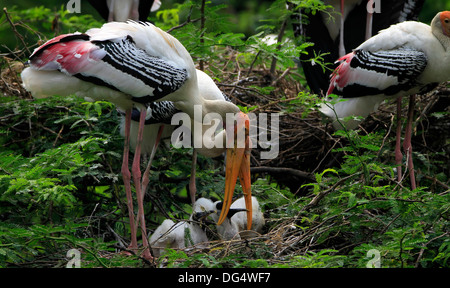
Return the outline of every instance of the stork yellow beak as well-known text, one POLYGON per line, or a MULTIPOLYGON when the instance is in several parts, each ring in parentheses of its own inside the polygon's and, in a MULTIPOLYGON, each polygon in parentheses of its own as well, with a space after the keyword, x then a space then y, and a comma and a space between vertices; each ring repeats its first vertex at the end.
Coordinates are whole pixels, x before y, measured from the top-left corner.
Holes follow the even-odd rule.
POLYGON ((221 225, 226 218, 231 205, 234 191, 238 176, 242 187, 246 205, 247 213, 247 229, 251 230, 252 218, 251 187, 250 168, 250 146, 249 129, 250 121, 247 115, 241 112, 237 116, 237 124, 235 127, 235 136, 239 133, 245 132, 245 147, 238 147, 237 137, 234 137, 234 148, 227 148, 225 179, 225 191, 223 205, 217 225, 221 225))

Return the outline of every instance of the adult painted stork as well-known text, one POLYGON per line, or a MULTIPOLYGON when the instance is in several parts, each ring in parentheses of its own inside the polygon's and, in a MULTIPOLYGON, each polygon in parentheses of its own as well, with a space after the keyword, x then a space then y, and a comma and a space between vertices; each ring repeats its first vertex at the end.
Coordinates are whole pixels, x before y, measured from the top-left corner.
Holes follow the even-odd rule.
MULTIPOLYGON (((142 194, 146 191, 151 164, 161 139, 170 137, 175 128, 171 123, 172 118, 176 113, 180 112, 172 101, 163 101, 151 103, 147 109, 147 113, 143 135, 143 139, 141 153, 146 155, 150 155, 146 170, 143 175, 142 194)), ((208 100, 212 100, 231 101, 217 86, 211 77, 201 70, 196 70, 200 97, 208 100)), ((218 149, 211 150, 204 147, 199 147, 193 150, 191 173, 189 184, 189 195, 193 205, 196 200, 196 173, 197 151, 204 156, 214 158, 225 152, 218 149)), ((136 147, 136 142, 138 134, 138 125, 140 117, 140 113, 138 109, 133 109, 131 119, 130 140, 131 148, 136 147)), ((124 137, 125 118, 123 115, 121 121, 121 133, 124 137)), ((189 131, 194 127, 188 126, 189 131)), ((184 135, 184 137, 191 137, 191 135, 184 135)), ((207 125, 205 128, 209 128, 207 125)))
MULTIPOLYGON (((334 94, 346 99, 331 106, 327 104, 321 108, 322 113, 335 120, 333 124, 337 130, 343 125, 349 129, 354 129, 360 121, 353 119, 344 119, 348 116, 359 116, 366 117, 370 113, 375 111, 383 100, 397 98, 398 107, 400 107, 402 96, 410 96, 407 125, 403 147, 407 155, 407 161, 412 189, 416 188, 413 163, 411 142, 412 120, 414 108, 414 98, 416 93, 424 93, 433 89, 440 83, 450 80, 450 11, 445 11, 437 14, 433 19, 430 26, 416 21, 407 21, 391 26, 363 43, 352 52, 339 59, 339 65, 333 73, 327 95, 334 94)), ((398 174, 398 180, 402 180, 401 166, 402 156, 400 146, 400 135, 401 129, 400 114, 397 119, 396 163, 399 167, 398 174)))
POLYGON ((161 4, 161 0, 89 0, 89 2, 97 11, 104 20, 110 22, 114 21, 118 21, 123 22, 129 20, 142 21, 146 21, 150 13, 156 11, 160 8, 161 4))
MULTIPOLYGON (((104 24, 101 28, 91 29, 86 32, 62 35, 50 40, 35 50, 29 60, 30 66, 21 73, 24 86, 35 97, 39 98, 55 95, 64 96, 74 94, 96 100, 110 101, 120 109, 126 111, 124 154, 122 168, 130 220, 131 240, 130 249, 137 249, 136 229, 134 222, 133 202, 131 192, 131 174, 134 181, 138 205, 138 217, 141 227, 142 240, 144 248, 143 257, 152 260, 147 241, 141 186, 141 178, 140 163, 142 138, 147 109, 146 104, 159 101, 173 101, 176 108, 184 112, 190 119, 210 121, 215 117, 226 119, 226 114, 235 115, 234 127, 227 127, 217 134, 215 140, 202 137, 202 141, 212 141, 205 147, 212 147, 210 151, 227 149, 224 209, 218 222, 223 222, 231 204, 231 200, 238 176, 248 201, 248 210, 251 211, 249 117, 241 112, 237 106, 230 102, 218 100, 208 100, 200 96, 195 66, 191 56, 182 44, 169 34, 149 23, 130 22, 112 22, 104 24), (138 137, 131 172, 128 167, 129 141, 132 107, 137 107, 140 111, 138 137), (217 139, 223 142, 223 147, 216 147, 217 139), (234 140, 244 138, 244 143, 234 140)), ((251 227, 251 214, 247 226, 251 227)))
POLYGON ((401 0, 397 1, 385 0, 381 0, 373 7, 373 1, 361 0, 323 0, 324 4, 334 7, 328 11, 312 14, 303 15, 300 13, 294 14, 293 29, 296 37, 305 37, 307 41, 314 43, 314 46, 308 47, 306 50, 309 54, 301 54, 300 58, 306 79, 311 91, 319 95, 324 95, 328 89, 331 70, 323 68, 310 60, 315 55, 325 53, 323 63, 334 63, 338 58, 343 56, 372 36, 372 34, 389 27, 390 25, 409 20, 417 20, 417 17, 422 8, 424 0, 401 0), (381 12, 379 13, 369 13, 368 6, 376 9, 374 12, 381 12))

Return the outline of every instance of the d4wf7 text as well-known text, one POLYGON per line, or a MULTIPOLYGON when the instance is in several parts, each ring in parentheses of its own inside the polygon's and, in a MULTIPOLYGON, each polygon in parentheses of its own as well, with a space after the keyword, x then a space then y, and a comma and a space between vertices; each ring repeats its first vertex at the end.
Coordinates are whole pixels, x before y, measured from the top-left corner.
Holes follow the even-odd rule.
POLYGON ((242 283, 266 283, 268 282, 270 277, 270 273, 222 273, 222 282, 225 283, 229 282, 242 283))

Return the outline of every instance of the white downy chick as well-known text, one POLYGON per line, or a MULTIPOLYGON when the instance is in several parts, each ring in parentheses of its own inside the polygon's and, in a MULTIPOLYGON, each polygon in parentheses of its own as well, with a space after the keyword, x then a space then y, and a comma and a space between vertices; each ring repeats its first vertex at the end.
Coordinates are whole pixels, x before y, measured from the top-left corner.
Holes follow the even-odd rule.
MULTIPOLYGON (((244 196, 234 201, 230 208, 230 210, 225 221, 220 225, 216 225, 219 236, 224 240, 247 238, 255 236, 255 232, 261 233, 265 222, 264 216, 262 212, 258 201, 256 197, 252 197, 252 207, 253 211, 252 216, 252 227, 251 231, 247 231, 247 213, 237 213, 247 211, 245 205, 245 201, 244 196)), ((214 203, 214 207, 216 208, 217 212, 210 215, 217 223, 219 217, 222 206, 222 201, 218 201, 214 203)))
POLYGON ((181 221, 176 223, 170 219, 164 220, 160 226, 155 231, 150 238, 149 242, 155 257, 159 257, 161 255, 165 248, 176 248, 180 249, 194 246, 197 247, 206 247, 204 243, 209 241, 208 240, 205 230, 203 230, 202 223, 209 214, 213 212, 213 204, 211 200, 204 198, 200 198, 194 203, 193 212, 188 221, 181 221))

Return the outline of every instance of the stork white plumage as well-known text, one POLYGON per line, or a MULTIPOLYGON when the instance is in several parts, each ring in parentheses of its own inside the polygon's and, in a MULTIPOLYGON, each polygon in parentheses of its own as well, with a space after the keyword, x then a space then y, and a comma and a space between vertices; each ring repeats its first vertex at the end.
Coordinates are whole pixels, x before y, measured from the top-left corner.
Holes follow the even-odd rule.
MULTIPOLYGON (((84 97, 112 102, 120 109, 126 111, 124 155, 122 169, 122 175, 124 180, 130 219, 131 240, 130 249, 137 249, 136 228, 134 224, 133 202, 131 192, 131 173, 133 178, 137 195, 141 195, 141 179, 140 162, 142 139, 147 109, 146 104, 159 101, 173 101, 176 108, 187 114, 192 120, 196 111, 200 111, 202 119, 218 116, 225 120, 227 112, 235 115, 236 121, 233 132, 229 133, 224 129, 215 137, 222 140, 224 145, 220 148, 213 145, 218 142, 203 137, 202 141, 213 141, 210 151, 227 150, 226 176, 224 206, 224 210, 219 221, 223 221, 230 206, 232 196, 238 176, 248 200, 248 210, 251 210, 249 121, 248 116, 241 112, 237 106, 227 101, 204 99, 199 92, 196 70, 191 56, 182 44, 169 34, 149 23, 138 23, 131 21, 126 23, 118 22, 105 23, 101 28, 89 30, 85 33, 66 34, 55 37, 36 49, 30 57, 30 66, 21 73, 24 86, 35 97, 40 98, 58 94, 62 96, 74 94, 84 97), (138 137, 131 172, 128 167, 129 142, 132 108, 137 107, 140 111, 138 137), (237 142, 230 138, 239 134, 245 134, 245 147, 237 147, 237 142)), ((138 196, 138 215, 144 248, 143 257, 149 259, 153 258, 150 253, 147 240, 142 197, 138 196)), ((251 214, 247 225, 251 226, 251 214)))
MULTIPOLYGON (((402 96, 410 96, 410 100, 407 125, 403 147, 407 155, 407 160, 412 189, 416 188, 414 173, 411 142, 412 120, 414 105, 414 95, 432 90, 440 83, 450 80, 450 20, 450 11, 445 11, 437 14, 433 19, 430 26, 416 21, 407 21, 394 25, 363 43, 352 52, 339 59, 340 64, 333 74, 327 95, 334 94, 346 99, 346 101, 335 103, 332 108, 328 105, 321 108, 322 113, 335 120, 333 124, 337 129, 343 125, 350 130, 358 126, 359 120, 344 118, 353 115, 365 117, 370 113, 375 111, 384 99, 396 99, 400 103, 402 96)), ((402 156, 400 146, 400 115, 398 115, 396 158, 397 165, 401 167, 402 156)), ((400 182, 402 176, 401 168, 397 175, 400 182)))
POLYGON ((417 20, 417 17, 423 5, 424 0, 400 0, 396 1, 386 0, 373 1, 357 0, 323 0, 324 4, 331 6, 333 8, 315 14, 302 12, 295 15, 293 26, 295 37, 303 36, 308 41, 314 43, 314 46, 305 48, 307 53, 300 54, 300 58, 306 79, 311 90, 318 95, 325 95, 329 85, 329 77, 331 73, 329 69, 325 69, 310 60, 315 55, 323 54, 323 63, 332 63, 349 52, 353 49, 372 36, 372 32, 376 33, 381 30, 389 27, 390 25, 409 20, 417 20), (371 6, 377 13, 372 13, 371 6))
POLYGON ((181 221, 176 223, 170 219, 165 219, 159 227, 155 231, 150 238, 149 242, 156 257, 159 257, 166 248, 170 248, 181 249, 194 246, 198 248, 205 247, 205 243, 209 241, 205 230, 203 226, 205 218, 213 212, 213 204, 211 200, 204 198, 200 198, 193 204, 193 211, 188 221, 181 221))
MULTIPOLYGON (((237 213, 239 212, 246 211, 245 198, 241 197, 234 201, 230 208, 227 219, 221 224, 217 226, 218 233, 221 238, 225 240, 237 239, 246 238, 253 236, 256 232, 260 234, 265 223, 265 219, 260 207, 259 202, 256 197, 252 196, 252 225, 250 229, 246 226, 247 220, 247 213, 237 213)), ((222 202, 218 201, 214 203, 215 213, 211 213, 211 217, 217 222, 218 216, 217 211, 220 211, 222 206, 222 202)))
MULTIPOLYGON (((232 216, 231 221, 236 223, 238 227, 238 231, 241 232, 248 230, 257 232, 258 233, 262 233, 262 229, 265 223, 265 218, 260 206, 259 202, 256 197, 252 196, 252 224, 251 229, 247 229, 246 223, 247 223, 247 213, 237 213, 232 216)), ((246 208, 244 196, 234 201, 230 208, 231 209, 244 209, 246 208)))
MULTIPOLYGON (((210 216, 216 224, 217 231, 219 236, 222 240, 230 240, 234 239, 236 240, 241 239, 238 226, 236 222, 231 220, 233 216, 242 212, 246 211, 246 209, 235 209, 230 207, 230 209, 225 220, 224 220, 222 224, 217 224, 219 218, 219 214, 222 208, 223 202, 221 201, 216 201, 213 205, 214 209, 210 216)), ((253 206, 253 201, 252 204, 253 206)))

